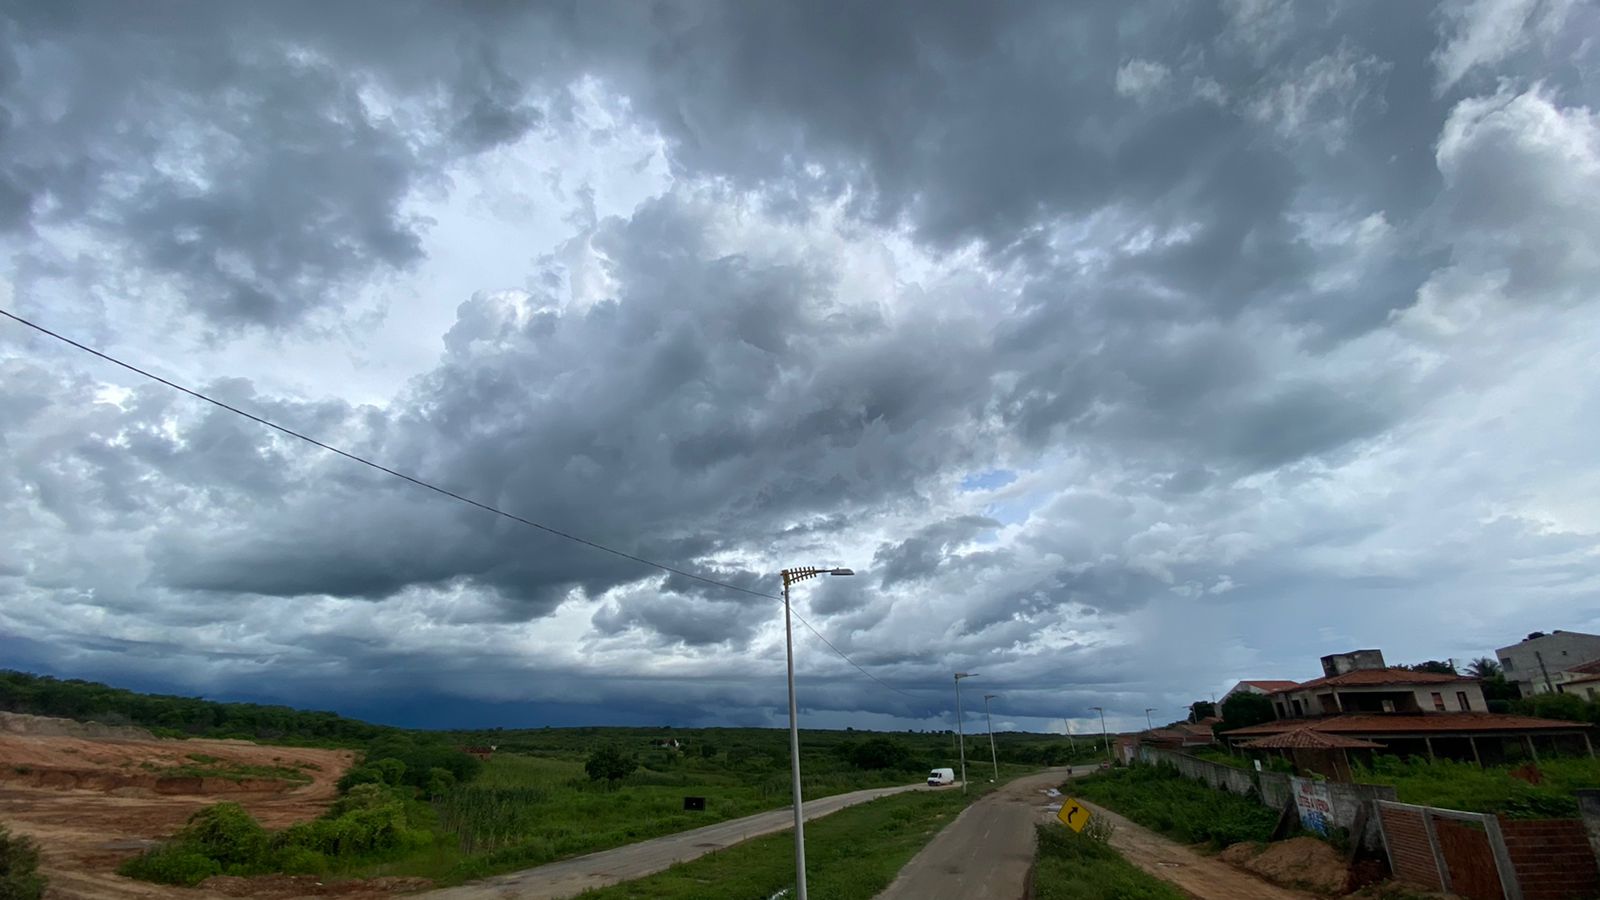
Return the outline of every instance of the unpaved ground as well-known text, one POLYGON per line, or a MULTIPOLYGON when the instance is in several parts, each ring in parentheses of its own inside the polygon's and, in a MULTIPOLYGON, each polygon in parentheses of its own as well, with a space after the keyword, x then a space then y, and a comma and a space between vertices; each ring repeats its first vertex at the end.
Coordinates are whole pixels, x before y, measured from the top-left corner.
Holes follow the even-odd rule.
POLYGON ((1299 886, 1324 894, 1342 894, 1350 876, 1349 867, 1341 853, 1325 841, 1309 836, 1302 836, 1269 844, 1265 847, 1249 843, 1235 844, 1219 854, 1218 859, 1250 871, 1277 884, 1299 886))
POLYGON ((1319 895, 1277 886, 1234 868, 1219 859, 1202 855, 1110 811, 1079 799, 1094 815, 1111 822, 1114 827, 1110 845, 1137 867, 1170 882, 1198 900, 1315 900, 1319 895))
MULTIPOLYGON (((171 897, 175 889, 132 881, 113 874, 116 866, 157 840, 174 833, 195 810, 222 800, 237 801, 266 826, 276 828, 318 816, 336 797, 336 781, 354 760, 351 751, 291 748, 218 740, 97 739, 56 734, 20 733, 10 729, 0 733, 0 823, 39 840, 52 897, 94 900, 171 897), (234 781, 218 778, 162 778, 159 770, 191 763, 190 754, 202 754, 237 764, 297 768, 313 779, 309 785, 264 779, 234 781)), ((239 895, 185 890, 183 897, 201 900, 239 895)))

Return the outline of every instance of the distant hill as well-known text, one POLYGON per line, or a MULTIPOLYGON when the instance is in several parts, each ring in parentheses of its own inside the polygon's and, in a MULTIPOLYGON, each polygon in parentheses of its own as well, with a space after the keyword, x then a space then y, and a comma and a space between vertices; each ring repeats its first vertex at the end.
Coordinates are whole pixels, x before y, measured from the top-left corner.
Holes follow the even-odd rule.
POLYGON ((396 734, 401 730, 343 717, 332 712, 299 710, 284 706, 219 702, 189 697, 147 694, 76 679, 66 680, 0 669, 0 711, 66 718, 109 725, 138 725, 158 735, 248 739, 277 742, 360 747, 378 737, 396 734))

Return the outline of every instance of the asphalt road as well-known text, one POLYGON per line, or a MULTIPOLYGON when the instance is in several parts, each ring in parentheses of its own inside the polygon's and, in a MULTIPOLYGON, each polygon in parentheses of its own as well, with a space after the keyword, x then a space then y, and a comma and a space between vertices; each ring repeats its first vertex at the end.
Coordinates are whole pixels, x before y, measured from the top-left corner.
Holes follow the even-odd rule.
MULTIPOLYGON (((434 900, 498 900, 505 897, 520 900, 562 900, 587 890, 648 876, 682 862, 737 844, 747 839, 792 828, 792 807, 784 808, 653 839, 447 889, 431 892, 423 895, 434 900)), ((928 789, 924 784, 866 790, 809 800, 803 808, 808 821, 856 804, 907 791, 928 789)))
POLYGON ((903 868, 895 880, 877 900, 1022 900, 1027 876, 1035 858, 1035 826, 1042 806, 1050 802, 1040 791, 1060 785, 1073 771, 1093 771, 1094 767, 1060 768, 1015 779, 967 808, 903 868))

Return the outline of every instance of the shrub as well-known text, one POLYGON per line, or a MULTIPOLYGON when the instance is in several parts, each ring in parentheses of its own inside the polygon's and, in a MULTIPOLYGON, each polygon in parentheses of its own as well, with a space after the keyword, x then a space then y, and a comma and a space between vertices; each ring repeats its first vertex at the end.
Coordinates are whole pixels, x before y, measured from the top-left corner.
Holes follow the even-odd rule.
POLYGON ((585 764, 585 770, 590 780, 614 783, 628 776, 638 767, 638 759, 630 754, 624 754, 617 746, 608 744, 597 749, 591 753, 585 764))
POLYGON ((406 764, 398 759, 390 758, 385 758, 369 765, 381 773, 383 782, 390 785, 399 785, 405 783, 405 777, 407 769, 406 764))
POLYGON ((384 780, 382 771, 374 767, 365 765, 354 767, 346 771, 337 782, 338 791, 346 792, 359 785, 366 784, 383 784, 384 780))
POLYGON ((216 861, 199 852, 177 845, 169 845, 148 852, 125 862, 118 869, 119 874, 146 881, 191 887, 212 876, 221 874, 222 866, 216 861))
POLYGON ((1173 767, 1140 765, 1070 782, 1065 789, 1110 807, 1139 823, 1186 843, 1209 842, 1220 848, 1241 841, 1266 841, 1275 826, 1277 814, 1261 804, 1252 796, 1238 796, 1183 777, 1173 767))
POLYGON ((39 855, 36 843, 25 836, 12 836, 4 827, 0 825, 0 898, 7 900, 38 900, 43 896, 46 880, 37 873, 39 855))
POLYGON ((247 867, 262 865, 268 845, 268 833, 237 803, 218 803, 194 813, 176 837, 175 844, 214 860, 224 867, 234 866, 247 867))
POLYGON ((455 776, 448 770, 440 767, 435 767, 430 770, 425 789, 428 796, 437 798, 444 795, 454 788, 457 783, 455 776))
POLYGON ((901 770, 914 767, 915 763, 911 751, 901 743, 888 738, 876 737, 850 746, 846 752, 846 759, 856 768, 870 770, 883 770, 890 769, 901 770))
POLYGON ((285 847, 277 853, 273 868, 277 871, 289 874, 317 874, 326 870, 328 865, 327 858, 322 854, 304 847, 285 847))

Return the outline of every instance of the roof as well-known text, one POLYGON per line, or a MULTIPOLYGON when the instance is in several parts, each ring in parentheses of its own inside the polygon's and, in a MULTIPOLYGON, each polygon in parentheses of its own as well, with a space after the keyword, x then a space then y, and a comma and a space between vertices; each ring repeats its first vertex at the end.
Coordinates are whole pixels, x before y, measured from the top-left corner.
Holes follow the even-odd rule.
POLYGON ((1600 673, 1595 674, 1586 674, 1576 678, 1569 678, 1562 682, 1563 685, 1584 684, 1600 681, 1600 673))
POLYGON ((1295 687, 1300 683, 1290 680, 1242 680, 1240 684, 1253 686, 1269 693, 1295 687))
POLYGON ((1390 667, 1382 669, 1360 669, 1334 676, 1326 676, 1273 692, 1282 693, 1291 690, 1302 690, 1323 687, 1417 684, 1430 684, 1479 680, 1469 676, 1451 675, 1390 667))
POLYGON ((1381 748, 1383 745, 1370 741, 1317 731, 1309 727, 1300 727, 1283 733, 1253 740, 1241 744, 1241 748, 1260 749, 1370 749, 1381 748))
POLYGON ((1226 738, 1279 734, 1301 728, 1326 733, 1353 735, 1377 735, 1425 732, 1441 733, 1547 731, 1580 731, 1589 727, 1584 723, 1545 719, 1528 716, 1477 712, 1407 714, 1361 713, 1339 715, 1318 719, 1291 719, 1240 728, 1223 734, 1226 738))
POLYGON ((1585 674, 1600 674, 1600 659, 1590 661, 1566 667, 1563 671, 1585 674))

